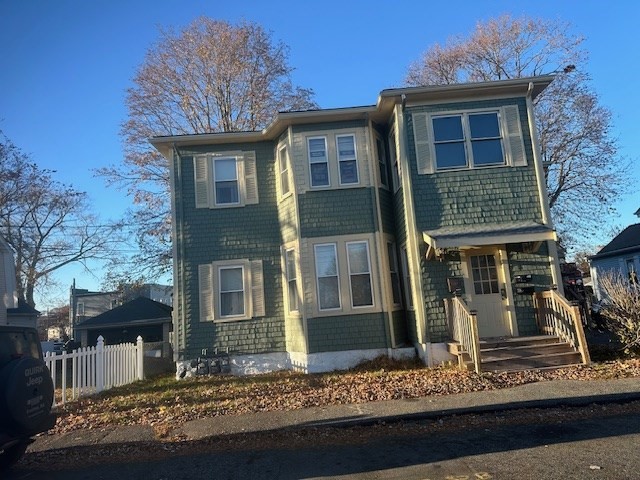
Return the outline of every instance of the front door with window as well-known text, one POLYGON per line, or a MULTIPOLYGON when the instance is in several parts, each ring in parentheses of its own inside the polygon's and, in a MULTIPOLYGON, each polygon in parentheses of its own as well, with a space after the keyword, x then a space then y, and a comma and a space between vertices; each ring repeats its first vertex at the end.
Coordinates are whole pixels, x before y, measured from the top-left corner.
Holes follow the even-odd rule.
POLYGON ((510 335, 506 315, 502 289, 504 285, 504 278, 498 258, 498 251, 490 251, 485 253, 475 252, 467 256, 468 277, 466 286, 470 299, 470 307, 477 311, 478 330, 481 338, 505 336, 510 335))

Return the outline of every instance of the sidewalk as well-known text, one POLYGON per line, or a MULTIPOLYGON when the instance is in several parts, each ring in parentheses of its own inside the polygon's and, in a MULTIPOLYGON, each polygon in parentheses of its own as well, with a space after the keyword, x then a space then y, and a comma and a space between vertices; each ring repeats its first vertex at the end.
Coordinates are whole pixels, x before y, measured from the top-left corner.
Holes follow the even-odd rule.
MULTIPOLYGON (((579 380, 562 380, 533 383, 505 389, 440 396, 310 408, 289 411, 267 412, 253 414, 221 416, 191 421, 174 430, 191 440, 198 440, 206 437, 281 429, 325 426, 342 427, 408 420, 426 419, 445 416, 529 408, 545 408, 561 406, 582 406, 594 403, 602 404, 640 400, 640 377, 627 379, 587 381, 579 380)), ((123 426, 97 430, 82 430, 59 435, 42 435, 30 447, 30 451, 39 451, 89 445, 117 443, 148 442, 156 440, 151 426, 123 426)))

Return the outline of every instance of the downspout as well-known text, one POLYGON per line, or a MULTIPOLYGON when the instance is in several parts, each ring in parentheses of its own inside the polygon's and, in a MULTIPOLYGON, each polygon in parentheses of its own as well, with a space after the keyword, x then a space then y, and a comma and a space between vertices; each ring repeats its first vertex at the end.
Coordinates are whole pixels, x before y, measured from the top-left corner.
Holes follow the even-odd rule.
MULTIPOLYGON (((542 163, 542 158, 540 145, 535 124, 532 95, 534 86, 533 82, 529 82, 526 98, 527 110, 527 115, 534 158, 534 163, 543 224, 553 229, 553 223, 551 217, 546 186, 546 180, 542 163)), ((555 240, 547 240, 552 280, 561 295, 564 295, 561 272, 558 259, 557 245, 555 240)))
POLYGON ((170 168, 170 179, 171 185, 176 187, 171 189, 171 200, 173 209, 176 213, 172 226, 173 242, 172 248, 174 275, 173 273, 174 283, 174 299, 179 297, 180 311, 178 318, 174 317, 174 342, 177 348, 174 352, 174 361, 181 360, 184 353, 186 329, 186 317, 185 313, 186 309, 184 272, 183 265, 185 254, 184 242, 182 236, 182 228, 179 227, 183 219, 183 202, 177 198, 176 191, 182 192, 181 158, 175 143, 172 143, 172 158, 175 168, 170 168), (178 241, 180 237, 180 254, 178 257, 178 241))

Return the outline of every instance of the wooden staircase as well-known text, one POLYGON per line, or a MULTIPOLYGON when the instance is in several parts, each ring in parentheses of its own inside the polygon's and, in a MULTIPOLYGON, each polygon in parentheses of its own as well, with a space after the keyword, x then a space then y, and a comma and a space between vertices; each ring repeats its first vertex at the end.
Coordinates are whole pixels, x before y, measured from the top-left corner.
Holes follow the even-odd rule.
MULTIPOLYGON (((480 340, 480 359, 481 371, 501 372, 508 371, 519 371, 531 369, 541 369, 558 368, 571 365, 583 364, 581 354, 573 349, 569 343, 561 341, 558 336, 546 335, 525 337, 507 337, 493 338, 480 340)), ((472 370, 474 366, 469 355, 458 342, 449 342, 447 351, 457 356, 460 365, 472 370)))

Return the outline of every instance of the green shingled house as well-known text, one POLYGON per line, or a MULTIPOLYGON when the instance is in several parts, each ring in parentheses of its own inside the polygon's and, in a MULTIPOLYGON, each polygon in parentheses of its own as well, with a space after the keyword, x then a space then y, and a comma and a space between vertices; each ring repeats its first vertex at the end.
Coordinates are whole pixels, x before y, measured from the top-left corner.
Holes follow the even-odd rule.
POLYGON ((374 106, 280 113, 264 131, 156 137, 150 141, 170 162, 174 242, 174 348, 179 369, 201 355, 228 350, 234 373, 252 373, 277 369, 296 369, 313 372, 344 368, 380 355, 403 357, 418 355, 428 366, 455 359, 476 369, 501 369, 589 362, 578 313, 562 296, 555 237, 546 197, 545 183, 533 119, 532 100, 552 81, 552 76, 494 82, 383 90, 374 106))

